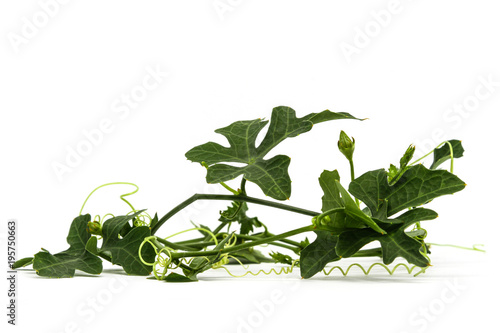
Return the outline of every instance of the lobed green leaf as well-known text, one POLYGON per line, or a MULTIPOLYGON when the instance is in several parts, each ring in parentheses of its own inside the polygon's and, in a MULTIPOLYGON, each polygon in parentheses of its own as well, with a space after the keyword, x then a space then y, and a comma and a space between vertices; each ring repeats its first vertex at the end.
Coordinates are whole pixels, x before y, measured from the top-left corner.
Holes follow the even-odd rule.
MULTIPOLYGON (((102 228, 103 239, 103 243, 100 251, 110 253, 112 263, 122 266, 126 273, 133 275, 149 275, 152 270, 152 266, 146 265, 139 259, 139 247, 145 238, 151 236, 151 230, 148 226, 132 227, 122 239, 120 233, 130 221, 143 212, 143 210, 129 215, 121 216, 117 216, 105 221, 102 228)), ((147 262, 154 262, 156 254, 153 248, 148 244, 143 246, 141 253, 143 260, 147 262)))
POLYGON ((268 131, 260 145, 256 147, 256 139, 261 130, 267 125, 268 121, 259 119, 244 121, 237 121, 226 127, 218 129, 214 132, 224 135, 231 147, 225 147, 214 142, 210 142, 193 148, 186 153, 186 157, 193 162, 206 163, 208 166, 206 179, 208 183, 217 183, 227 181, 242 175, 248 180, 258 185, 266 195, 278 200, 287 200, 291 194, 291 182, 288 172, 290 157, 283 155, 278 155, 268 159, 264 159, 271 149, 287 138, 294 137, 300 134, 310 131, 314 124, 326 121, 340 119, 358 119, 347 113, 337 113, 326 110, 320 113, 313 113, 301 118, 297 118, 294 110, 288 107, 281 106, 273 109, 268 131), (231 162, 240 163, 244 166, 236 166, 220 163, 231 162))
POLYGON ((324 269, 324 268, 328 263, 339 260, 341 257, 336 252, 335 248, 338 240, 338 236, 331 233, 332 232, 321 230, 323 231, 315 231, 317 238, 303 250, 300 255, 300 273, 303 278, 309 278, 324 269))
POLYGON ((456 176, 445 170, 430 170, 421 165, 417 165, 409 168, 394 185, 390 186, 387 179, 387 172, 383 169, 374 170, 366 173, 352 181, 349 187, 349 192, 368 206, 373 216, 379 215, 381 209, 387 209, 387 216, 391 216, 407 208, 420 206, 439 196, 450 194, 463 190, 466 184, 456 176), (387 202, 387 207, 384 207, 384 202, 387 202))
POLYGON ((92 274, 100 274, 102 271, 102 260, 87 250, 86 245, 91 236, 87 229, 87 225, 91 218, 89 214, 86 215, 82 215, 74 219, 72 223, 67 237, 67 241, 70 246, 67 250, 53 255, 46 251, 41 251, 34 256, 33 261, 33 267, 38 275, 47 277, 56 278, 73 277, 76 269, 92 274))

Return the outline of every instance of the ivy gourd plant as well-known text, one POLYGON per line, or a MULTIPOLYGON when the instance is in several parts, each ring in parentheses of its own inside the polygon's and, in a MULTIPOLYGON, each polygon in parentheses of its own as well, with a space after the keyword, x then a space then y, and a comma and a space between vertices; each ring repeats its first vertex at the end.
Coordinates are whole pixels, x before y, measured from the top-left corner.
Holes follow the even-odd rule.
POLYGON ((124 197, 138 191, 122 195, 121 199, 131 207, 131 213, 117 216, 106 214, 102 218, 98 215, 82 214, 86 202, 97 189, 110 185, 131 183, 112 183, 99 186, 86 199, 79 215, 71 223, 67 240, 69 246, 67 250, 54 254, 44 249, 33 256, 16 261, 13 268, 32 265, 38 275, 56 278, 73 277, 76 270, 91 274, 99 274, 103 271, 102 259, 121 266, 127 274, 148 276, 152 273, 156 279, 168 282, 196 282, 199 274, 211 269, 224 269, 232 275, 228 267, 232 264, 256 264, 272 262, 281 264, 281 270, 261 271, 251 274, 288 273, 299 266, 302 278, 310 278, 322 271, 328 275, 327 264, 351 257, 374 257, 382 260, 373 264, 383 266, 391 275, 399 264, 405 266, 409 273, 416 268, 421 273, 430 266, 429 245, 425 241, 427 231, 421 227, 421 222, 437 219, 438 213, 422 206, 440 196, 455 193, 465 188, 466 184, 453 173, 453 160, 463 156, 464 148, 459 140, 446 141, 433 150, 433 160, 429 168, 419 163, 422 159, 411 162, 416 148, 412 145, 404 152, 398 167, 391 163, 387 169, 379 169, 367 172, 356 178, 354 168, 355 140, 341 130, 337 147, 350 164, 349 184, 344 188, 338 170, 324 170, 319 176, 319 185, 323 192, 321 213, 281 203, 292 195, 291 179, 288 170, 291 158, 283 154, 272 156, 271 150, 284 140, 310 131, 314 124, 336 120, 363 120, 346 113, 338 113, 327 110, 297 118, 295 110, 282 106, 273 109, 270 121, 261 119, 238 121, 214 131, 227 139, 229 147, 210 142, 194 147, 185 154, 188 159, 206 168, 206 182, 223 186, 229 194, 194 194, 159 218, 157 214, 152 217, 143 210, 136 210, 124 197), (180 211, 197 200, 218 200, 231 202, 221 213, 214 228, 198 225, 166 237, 156 235, 163 225, 180 211), (279 234, 273 234, 260 218, 247 216, 249 205, 263 205, 304 215, 304 226, 279 234), (268 198, 251 197, 246 190, 247 181, 255 183, 268 198), (260 245, 270 245, 290 253, 272 252, 266 255, 256 249, 260 245), (181 233, 197 231, 198 237, 174 242, 171 238, 181 233), (310 243, 307 237, 299 241, 296 236, 305 233, 316 236, 310 243), (239 189, 234 189, 225 183, 239 178, 239 189), (451 159, 450 171, 437 169, 445 162, 451 159), (257 137, 268 124, 267 130, 260 144, 256 143, 257 137), (404 260, 391 269, 387 267, 397 258, 404 260), (380 246, 365 247, 374 242, 380 246), (240 163, 239 167, 227 163, 240 163))

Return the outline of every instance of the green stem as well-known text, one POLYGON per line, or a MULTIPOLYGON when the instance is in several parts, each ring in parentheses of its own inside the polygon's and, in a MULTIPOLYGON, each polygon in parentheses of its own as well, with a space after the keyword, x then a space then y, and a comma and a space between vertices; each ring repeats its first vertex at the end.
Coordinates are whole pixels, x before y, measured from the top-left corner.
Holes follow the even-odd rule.
POLYGON ((295 235, 306 232, 315 230, 315 226, 307 226, 301 228, 295 229, 275 236, 262 239, 238 245, 230 247, 225 248, 221 250, 199 251, 194 251, 180 252, 172 253, 172 259, 176 259, 184 257, 191 257, 208 256, 227 253, 234 252, 242 250, 263 244, 265 244, 283 239, 295 235))
MULTIPOLYGON (((350 166, 351 182, 355 180, 355 176, 354 167, 353 159, 350 159, 349 162, 350 166)), ((358 199, 359 198, 355 198, 355 201, 359 209, 360 206, 360 203, 358 199)))
POLYGON ((321 224, 321 220, 327 216, 333 213, 334 213, 346 210, 345 209, 345 207, 337 207, 328 210, 322 213, 315 217, 316 224, 319 225, 321 224))
MULTIPOLYGON (((218 227, 215 230, 214 228, 213 235, 214 233, 217 237, 218 234, 222 229, 226 224, 227 226, 227 222, 223 222, 221 223, 220 223, 218 227)), ((207 237, 202 238, 202 240, 207 241, 212 238, 211 237, 210 235, 205 236, 207 237)))
POLYGON ((239 193, 239 192, 233 189, 223 182, 218 183, 221 185, 230 192, 234 194, 234 195, 238 195, 239 193))
MULTIPOLYGON (((208 246, 214 245, 216 244, 212 241, 204 241, 200 242, 191 244, 190 243, 191 247, 188 251, 197 250, 193 247, 199 248, 197 249, 202 249, 208 246)), ((270 242, 267 244, 285 248, 294 252, 301 249, 297 247, 291 246, 281 243, 277 241, 278 242, 270 242)), ((258 240, 263 238, 244 235, 239 235, 238 237, 242 239, 253 240, 258 240)))
POLYGON ((314 216, 319 215, 319 213, 312 211, 300 208, 266 200, 256 198, 243 195, 230 195, 208 194, 195 194, 186 200, 175 207, 169 212, 162 217, 155 225, 151 225, 151 234, 154 235, 157 231, 165 222, 176 214, 183 209, 192 203, 198 200, 215 200, 238 201, 243 201, 262 205, 280 209, 289 211, 309 216, 314 216))
POLYGON ((246 192, 246 180, 243 176, 240 186, 240 192, 241 194, 246 196, 247 195, 246 192))
MULTIPOLYGON (((186 240, 175 242, 175 244, 184 245, 189 245, 199 243, 207 240, 206 239, 205 237, 200 237, 198 238, 197 238, 186 240)), ((219 236, 221 234, 216 234, 216 236, 219 236)), ((210 239, 210 238, 211 237, 207 238, 210 239)))
MULTIPOLYGON (((187 240, 174 243, 176 245, 193 247, 202 248, 216 244, 212 241, 209 241, 204 238, 194 238, 196 239, 187 240)), ((286 239, 282 239, 278 241, 269 244, 289 249, 293 251, 298 249, 300 250, 304 249, 300 246, 300 243, 292 240, 286 239), (286 246, 290 244, 292 246, 286 246)), ((243 239, 255 240, 258 239, 264 239, 259 235, 271 237, 276 235, 269 233, 264 234, 260 234, 248 235, 235 234, 236 237, 243 239)), ((217 233, 215 237, 223 236, 227 235, 227 233, 217 233)))
MULTIPOLYGON (((197 249, 190 246, 176 243, 171 242, 161 238, 157 237, 156 240, 157 241, 162 244, 175 250, 179 250, 190 251, 195 250, 197 249)), ((213 243, 215 242, 210 242, 213 243)))
MULTIPOLYGON (((268 244, 272 245, 288 249, 295 252, 296 251, 301 249, 300 247, 296 246, 291 246, 284 244, 278 242, 281 242, 285 240, 283 239, 275 242, 271 242, 268 244)), ((235 236, 238 238, 242 239, 251 240, 257 240, 266 239, 261 237, 248 235, 236 234, 235 236)))
MULTIPOLYGON (((283 239, 279 241, 302 249, 300 243, 292 240, 287 239, 283 239)), ((266 236, 274 236, 276 235, 268 232, 267 231, 266 236)))

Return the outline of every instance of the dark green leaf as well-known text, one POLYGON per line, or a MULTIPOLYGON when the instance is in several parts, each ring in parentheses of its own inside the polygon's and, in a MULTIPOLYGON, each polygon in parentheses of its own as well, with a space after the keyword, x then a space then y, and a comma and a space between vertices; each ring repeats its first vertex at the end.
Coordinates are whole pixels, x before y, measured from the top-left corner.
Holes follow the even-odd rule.
POLYGON ((275 263, 280 263, 290 265, 292 265, 294 260, 293 260, 291 256, 282 254, 282 253, 277 252, 274 252, 270 253, 270 255, 274 260, 275 263))
POLYGON ((310 243, 310 242, 307 237, 304 240, 299 243, 299 247, 303 249, 309 245, 310 243))
POLYGON ((438 217, 438 214, 434 211, 430 209, 422 208, 414 208, 416 209, 411 209, 397 217, 398 222, 403 224, 403 228, 405 229, 415 223, 428 220, 432 220, 438 217))
POLYGON ((337 254, 342 257, 349 257, 355 254, 364 246, 374 241, 379 241, 381 245, 383 262, 386 264, 392 263, 396 257, 403 257, 410 263, 420 267, 424 267, 428 265, 428 260, 420 251, 423 245, 422 243, 412 238, 404 232, 405 228, 417 222, 434 219, 438 216, 434 211, 422 208, 416 208, 408 211, 397 218, 394 223, 386 223, 375 219, 379 225, 383 226, 387 233, 386 235, 382 235, 368 228, 343 232, 339 237, 336 247, 337 254))
POLYGON ((405 153, 401 159, 400 160, 400 170, 402 170, 406 169, 406 168, 413 157, 415 151, 415 147, 414 145, 410 145, 405 152, 405 153))
POLYGON ((75 265, 80 264, 85 262, 80 258, 63 256, 63 258, 59 258, 49 253, 41 251, 34 255, 33 267, 38 275, 47 277, 56 278, 64 278, 73 277, 75 273, 75 265))
MULTIPOLYGON (((243 264, 251 264, 266 263, 270 263, 274 262, 272 259, 267 257, 259 251, 253 248, 246 249, 234 252, 231 252, 231 256, 236 258, 243 264)), ((230 258, 229 264, 240 264, 235 259, 230 258)))
POLYGON ((251 218, 247 216, 248 206, 246 202, 232 202, 231 206, 227 208, 227 210, 222 213, 219 221, 226 223, 233 222, 238 222, 240 225, 240 234, 246 235, 254 231, 254 227, 261 227, 264 225, 255 217, 251 218))
MULTIPOLYGON (((339 187, 336 185, 340 178, 337 170, 330 171, 324 170, 319 178, 319 182, 324 194, 322 198, 322 213, 336 208, 346 207, 344 201, 341 197, 339 187)), ((362 221, 358 219, 354 219, 349 216, 343 210, 329 215, 330 221, 326 223, 326 229, 337 234, 351 228, 363 228, 367 225, 362 221)))
MULTIPOLYGON (((440 165, 446 161, 451 158, 451 153, 449 145, 446 143, 440 148, 434 150, 434 159, 430 169, 436 169, 440 165)), ((462 147, 461 141, 457 140, 449 140, 453 150, 453 158, 459 158, 463 156, 464 150, 463 145, 462 147)))
POLYGON ((424 237, 427 234, 425 230, 423 229, 417 229, 415 230, 414 230, 406 232, 406 234, 410 237, 414 238, 418 238, 423 239, 420 237, 424 237))
POLYGON ((390 185, 392 185, 406 172, 409 167, 408 165, 411 160, 413 156, 415 151, 415 147, 414 145, 410 145, 403 156, 400 160, 400 165, 399 169, 395 167, 395 166, 391 164, 389 169, 388 176, 388 180, 390 185))
MULTIPOLYGON (((120 265, 128 274, 137 275, 148 275, 152 270, 152 266, 146 265, 139 259, 139 247, 145 238, 151 236, 151 231, 149 227, 145 226, 135 227, 128 231, 125 237, 121 238, 118 235, 125 225, 143 211, 139 211, 133 214, 122 216, 117 216, 108 220, 102 226, 103 240, 101 251, 106 251, 111 253, 111 257, 112 263, 120 265)), ((141 254, 143 259, 149 263, 154 261, 156 255, 154 250, 149 244, 145 244, 142 249, 141 254)))
POLYGON ((337 253, 343 257, 348 257, 353 255, 357 252, 364 246, 374 241, 379 241, 382 248, 382 256, 384 264, 389 264, 393 262, 396 257, 403 257, 410 263, 422 267, 428 266, 428 260, 420 251, 423 244, 407 235, 401 226, 391 230, 385 235, 381 235, 368 228, 360 231, 348 231, 341 234, 336 249, 337 253))
MULTIPOLYGON (((128 233, 130 231, 133 229, 133 226, 131 226, 130 223, 125 223, 119 233, 120 238, 121 237, 125 237, 128 233)), ((133 221, 132 224, 133 225, 133 221)))
POLYGON ((195 278, 190 278, 180 274, 173 272, 163 278, 163 281, 173 283, 179 283, 192 282, 196 282, 199 281, 195 278))
MULTIPOLYGON (((336 185, 336 181, 340 181, 340 177, 337 170, 330 171, 324 170, 321 174, 319 178, 319 182, 324 194, 322 197, 322 213, 332 209, 337 208, 344 207, 344 204, 341 198, 340 193, 336 185)), ((353 221, 346 221, 346 214, 342 211, 340 211, 329 215, 330 219, 329 225, 333 228, 337 229, 342 230, 348 227, 364 227, 364 224, 360 223, 353 225, 348 223, 353 221)))
POLYGON ((334 235, 328 231, 314 231, 317 235, 316 240, 306 247, 300 254, 300 273, 303 278, 309 278, 324 269, 324 268, 328 263, 339 260, 340 258, 335 251, 336 243, 337 245, 338 236, 334 235))
POLYGON ((42 251, 34 255, 33 263, 33 267, 36 271, 38 275, 43 276, 56 278, 73 277, 76 269, 92 274, 100 274, 102 271, 102 261, 98 257, 86 250, 86 245, 91 235, 87 230, 87 225, 90 220, 90 214, 82 215, 74 219, 72 223, 67 237, 67 241, 70 246, 67 250, 53 255, 46 251, 42 251))
POLYGON ((391 163, 387 173, 389 182, 391 183, 394 179, 398 176, 399 170, 395 165, 392 164, 391 163))
POLYGON ((344 232, 339 235, 338 241, 336 245, 336 253, 343 258, 351 257, 356 253, 364 246, 374 241, 379 239, 382 235, 373 231, 372 229, 368 228, 364 228, 364 229, 348 231, 344 232))
POLYGON ((18 260, 13 264, 11 268, 14 269, 25 267, 32 264, 33 260, 33 257, 29 257, 21 259, 18 260))
POLYGON ((153 218, 150 223, 150 228, 153 229, 154 229, 155 225, 157 224, 159 220, 158 221, 158 216, 156 212, 153 218))
POLYGON ((208 165, 207 178, 207 183, 218 183, 233 179, 243 174, 246 179, 253 182, 259 186, 265 194, 279 200, 284 200, 289 198, 291 194, 291 181, 287 171, 291 159, 287 156, 278 155, 266 160, 264 159, 271 149, 287 138, 294 137, 302 133, 308 132, 314 124, 335 119, 358 119, 346 113, 335 113, 327 110, 320 113, 312 113, 302 118, 297 118, 294 110, 288 107, 281 106, 273 109, 269 128, 261 144, 257 147, 255 142, 258 135, 268 122, 260 119, 245 121, 238 121, 226 127, 218 129, 214 132, 225 135, 231 147, 225 147, 213 142, 209 142, 193 148, 186 153, 186 157, 193 162, 204 162, 208 165), (236 166, 219 163, 230 162, 242 163, 244 166, 236 166))
POLYGON ((372 219, 372 218, 363 212, 357 205, 346 190, 342 186, 338 180, 334 183, 336 183, 337 188, 341 194, 344 202, 345 208, 345 213, 352 221, 356 221, 356 223, 362 222, 363 223, 379 233, 385 234, 385 231, 378 226, 372 219))
POLYGON ((389 264, 393 262, 396 257, 403 257, 411 264, 421 267, 429 266, 429 260, 420 252, 422 248, 423 244, 405 234, 403 228, 398 228, 398 229, 383 236, 378 239, 382 248, 382 256, 384 264, 389 264))
POLYGON ((387 201, 387 216, 390 216, 404 209, 421 205, 426 203, 433 199, 442 195, 451 194, 462 190, 467 185, 456 176, 444 170, 430 170, 421 165, 417 165, 409 168, 393 186, 390 186, 387 179, 387 172, 383 169, 367 172, 350 183, 349 192, 362 201, 368 206, 371 211, 373 217, 379 215, 379 210, 383 209, 384 201, 387 201))
POLYGON ((93 236, 89 238, 86 244, 85 249, 91 253, 97 256, 99 253, 97 245, 98 241, 96 236, 93 236))

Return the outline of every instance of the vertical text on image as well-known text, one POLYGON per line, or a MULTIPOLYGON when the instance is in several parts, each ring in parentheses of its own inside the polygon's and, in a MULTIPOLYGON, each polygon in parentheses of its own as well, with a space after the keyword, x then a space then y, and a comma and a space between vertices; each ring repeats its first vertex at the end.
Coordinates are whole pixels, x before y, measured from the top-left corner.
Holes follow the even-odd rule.
POLYGON ((17 294, 18 294, 17 276, 17 272, 12 268, 15 262, 17 257, 17 221, 12 219, 7 221, 7 262, 8 266, 7 275, 8 286, 7 295, 8 296, 7 313, 8 323, 12 325, 16 325, 18 314, 17 294))

